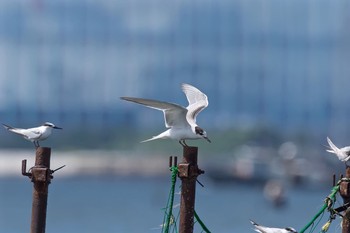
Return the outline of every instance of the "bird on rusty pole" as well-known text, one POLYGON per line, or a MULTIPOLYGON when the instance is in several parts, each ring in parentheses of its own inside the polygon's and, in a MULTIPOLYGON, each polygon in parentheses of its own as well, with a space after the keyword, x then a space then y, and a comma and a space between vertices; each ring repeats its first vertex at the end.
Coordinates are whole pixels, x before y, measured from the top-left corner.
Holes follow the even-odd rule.
POLYGON ((208 99, 206 95, 194 86, 187 84, 182 84, 182 89, 186 96, 189 103, 188 107, 184 107, 177 104, 167 102, 148 99, 139 98, 131 97, 121 97, 121 99, 143 105, 147 107, 163 111, 164 115, 165 125, 169 129, 158 135, 146 140, 141 142, 146 142, 158 139, 171 139, 178 140, 181 145, 185 147, 188 147, 185 140, 192 139, 204 139, 211 142, 207 135, 206 131, 204 130, 196 124, 196 118, 199 113, 208 106, 208 99))
POLYGON ((336 155, 340 161, 345 162, 346 166, 347 164, 347 162, 350 158, 350 146, 342 147, 344 148, 339 148, 336 146, 334 144, 330 139, 331 138, 327 137, 327 141, 329 145, 330 149, 327 150, 327 151, 336 155))
POLYGON ((251 224, 255 226, 255 231, 261 233, 297 233, 297 231, 293 228, 289 227, 285 228, 273 228, 260 225, 255 222, 251 220, 250 219, 251 224))
POLYGON ((25 129, 21 128, 17 128, 4 124, 3 125, 5 129, 21 136, 25 139, 34 143, 34 145, 36 148, 40 147, 39 142, 44 140, 48 138, 51 134, 52 133, 52 129, 63 129, 61 128, 56 126, 52 123, 48 122, 45 122, 44 124, 38 127, 31 128, 25 129))

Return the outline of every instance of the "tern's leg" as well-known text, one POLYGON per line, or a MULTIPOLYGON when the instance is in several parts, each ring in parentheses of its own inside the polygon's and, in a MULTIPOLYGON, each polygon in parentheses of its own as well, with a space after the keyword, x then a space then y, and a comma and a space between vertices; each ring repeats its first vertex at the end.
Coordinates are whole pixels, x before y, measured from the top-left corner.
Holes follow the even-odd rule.
POLYGON ((182 143, 182 140, 177 141, 179 142, 179 145, 180 143, 183 147, 184 145, 182 143))
POLYGON ((185 141, 184 139, 183 139, 178 142, 184 147, 188 147, 188 146, 185 141))
POLYGON ((186 146, 183 144, 183 140, 179 140, 179 143, 184 147, 186 146))
POLYGON ((33 142, 35 147, 36 148, 40 147, 40 146, 38 142, 39 141, 35 141, 33 142))
POLYGON ((185 140, 183 140, 184 145, 187 147, 190 147, 187 145, 185 140))

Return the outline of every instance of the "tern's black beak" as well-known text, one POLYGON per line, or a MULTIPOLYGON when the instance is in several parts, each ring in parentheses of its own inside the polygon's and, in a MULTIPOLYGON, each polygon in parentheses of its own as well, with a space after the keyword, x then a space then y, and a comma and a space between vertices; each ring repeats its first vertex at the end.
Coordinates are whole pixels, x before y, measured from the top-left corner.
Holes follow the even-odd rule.
POLYGON ((208 137, 204 137, 204 139, 206 139, 210 144, 211 142, 211 141, 208 137))
POLYGON ((61 129, 62 131, 63 128, 55 126, 52 128, 57 129, 61 129))

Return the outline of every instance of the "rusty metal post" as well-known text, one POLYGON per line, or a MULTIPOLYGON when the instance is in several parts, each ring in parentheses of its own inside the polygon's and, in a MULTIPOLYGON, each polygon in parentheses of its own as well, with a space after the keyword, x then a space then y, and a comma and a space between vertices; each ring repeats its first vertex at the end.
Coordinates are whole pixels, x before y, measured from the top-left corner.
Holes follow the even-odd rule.
MULTIPOLYGON (((343 199, 344 203, 344 205, 346 205, 350 203, 350 182, 348 181, 342 181, 340 185, 340 194, 343 199)), ((350 208, 347 208, 345 211, 344 216, 342 219, 342 233, 350 233, 350 208)), ((346 168, 346 173, 345 178, 350 178, 350 168, 348 165, 346 168)))
POLYGON ((198 156, 198 147, 183 147, 183 158, 182 162, 178 164, 178 175, 182 181, 181 190, 180 213, 180 220, 179 233, 193 233, 194 225, 194 216, 195 198, 196 182, 198 175, 205 173, 198 168, 197 160, 198 156))
POLYGON ((31 173, 26 173, 31 179, 34 184, 33 192, 32 209, 31 228, 30 233, 45 233, 46 220, 47 206, 48 190, 48 186, 50 183, 52 177, 51 175, 50 164, 51 148, 43 147, 38 147, 36 150, 35 166, 31 168, 31 173))

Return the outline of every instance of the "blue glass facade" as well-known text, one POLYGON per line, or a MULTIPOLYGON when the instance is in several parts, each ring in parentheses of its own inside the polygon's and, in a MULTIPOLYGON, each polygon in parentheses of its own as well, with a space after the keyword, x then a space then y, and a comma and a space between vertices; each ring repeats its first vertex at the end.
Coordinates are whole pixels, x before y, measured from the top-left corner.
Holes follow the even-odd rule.
POLYGON ((230 0, 181 1, 145 0, 114 1, 110 0, 94 1, 85 0, 67 1, 38 1, 4 0, 0 4, 0 111, 3 121, 34 125, 45 120, 60 122, 64 125, 80 125, 93 124, 100 126, 108 124, 117 127, 127 118, 137 125, 151 125, 157 121, 143 116, 153 116, 148 109, 127 105, 119 100, 119 96, 138 96, 161 99, 186 104, 186 100, 180 90, 180 83, 185 82, 191 83, 208 93, 210 104, 207 110, 200 115, 199 121, 213 128, 242 125, 252 126, 261 124, 291 132, 301 130, 311 131, 321 135, 336 135, 345 139, 349 133, 348 117, 350 113, 349 99, 350 71, 350 33, 348 26, 350 15, 350 3, 346 1, 230 0))

